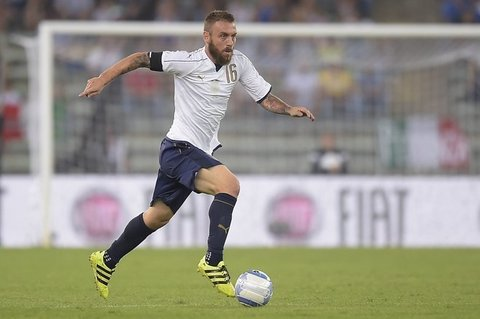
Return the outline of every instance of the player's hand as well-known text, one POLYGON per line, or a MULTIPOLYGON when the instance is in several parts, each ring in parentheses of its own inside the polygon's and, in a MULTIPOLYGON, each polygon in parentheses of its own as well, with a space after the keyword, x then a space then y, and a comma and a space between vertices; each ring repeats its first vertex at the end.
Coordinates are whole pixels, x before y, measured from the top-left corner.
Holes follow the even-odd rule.
POLYGON ((90 79, 89 79, 85 88, 84 91, 79 94, 79 97, 84 97, 82 96, 89 97, 93 97, 101 93, 105 86, 104 82, 99 78, 101 77, 95 77, 90 79))
POLYGON ((310 119, 312 121, 316 120, 315 119, 314 115, 312 114, 310 110, 304 107, 291 107, 288 111, 289 115, 292 117, 306 117, 310 119))

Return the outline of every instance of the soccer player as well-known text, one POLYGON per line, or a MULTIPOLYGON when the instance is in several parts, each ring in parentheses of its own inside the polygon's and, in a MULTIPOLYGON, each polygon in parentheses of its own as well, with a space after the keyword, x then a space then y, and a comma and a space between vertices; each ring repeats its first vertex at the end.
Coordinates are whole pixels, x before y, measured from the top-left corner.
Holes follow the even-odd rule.
POLYGON ((107 298, 109 294, 108 285, 117 264, 124 256, 136 247, 153 232, 167 224, 192 191, 215 196, 208 212, 210 221, 206 254, 200 259, 197 270, 211 281, 218 291, 231 298, 235 295, 228 271, 223 260, 224 245, 229 231, 233 211, 240 189, 238 178, 223 164, 211 155, 220 145, 218 137, 219 124, 226 111, 229 98, 235 85, 239 82, 253 99, 262 107, 270 112, 297 117, 305 117, 313 121, 315 119, 309 108, 298 106, 291 106, 271 93, 271 85, 261 77, 249 59, 242 53, 234 49, 237 34, 234 16, 227 11, 215 10, 208 14, 204 21, 203 39, 206 46, 190 52, 182 51, 138 52, 127 56, 102 72, 99 76, 89 79, 85 88, 79 97, 93 97, 101 93, 104 88, 118 76, 142 67, 155 71, 173 73, 175 88, 174 100, 175 108, 173 123, 160 147, 158 174, 150 206, 147 210, 131 220, 117 240, 106 250, 92 253, 89 258, 94 274, 97 289, 103 298, 107 298))

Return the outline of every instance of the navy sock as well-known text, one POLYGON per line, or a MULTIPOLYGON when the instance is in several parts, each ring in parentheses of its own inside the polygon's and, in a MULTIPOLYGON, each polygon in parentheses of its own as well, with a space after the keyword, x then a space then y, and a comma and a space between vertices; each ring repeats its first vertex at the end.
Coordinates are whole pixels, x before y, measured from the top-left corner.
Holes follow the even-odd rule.
POLYGON ((217 266, 218 263, 223 260, 223 253, 224 247, 230 226, 232 217, 232 213, 237 200, 235 197, 225 193, 218 193, 214 198, 209 210, 209 215, 210 221, 208 243, 208 248, 205 260, 210 265, 217 266))
POLYGON ((140 214, 129 222, 125 228, 125 229, 118 239, 113 242, 110 247, 106 251, 104 257, 104 262, 110 269, 114 268, 121 258, 131 251, 147 238, 154 231, 146 226, 143 218, 143 214, 140 214))

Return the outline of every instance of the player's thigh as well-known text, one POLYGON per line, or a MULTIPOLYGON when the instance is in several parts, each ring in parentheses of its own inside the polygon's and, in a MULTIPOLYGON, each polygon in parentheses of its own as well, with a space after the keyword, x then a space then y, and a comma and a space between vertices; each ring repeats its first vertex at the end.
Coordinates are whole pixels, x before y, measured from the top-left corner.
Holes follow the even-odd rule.
POLYGON ((237 197, 240 191, 240 185, 238 180, 236 176, 224 165, 218 165, 208 168, 201 168, 197 174, 194 182, 196 191, 213 195, 220 193, 226 193, 231 195, 237 197))

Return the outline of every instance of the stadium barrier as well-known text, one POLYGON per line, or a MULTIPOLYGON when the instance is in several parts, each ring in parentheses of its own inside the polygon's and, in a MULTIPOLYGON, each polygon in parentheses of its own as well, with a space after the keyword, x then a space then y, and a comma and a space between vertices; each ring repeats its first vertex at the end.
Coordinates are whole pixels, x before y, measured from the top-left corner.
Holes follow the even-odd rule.
MULTIPOLYGON (((289 175, 285 176, 240 176, 241 192, 233 216, 233 220, 226 246, 244 247, 303 246, 314 247, 479 247, 480 242, 479 177, 377 177, 373 178, 357 176, 322 178, 318 177, 289 175)), ((41 196, 31 178, 8 176, 0 181, 4 196, 0 230, 1 244, 6 247, 28 247, 41 245, 45 228, 51 230, 52 238, 48 241, 55 247, 95 247, 107 245, 118 237, 128 221, 149 205, 154 179, 150 176, 83 175, 79 176, 61 175, 52 180, 52 196, 63 201, 54 201, 50 221, 43 221, 40 215, 41 196)), ((141 246, 148 247, 205 247, 208 225, 208 209, 212 200, 210 196, 193 194, 166 227, 151 235, 141 246)))

